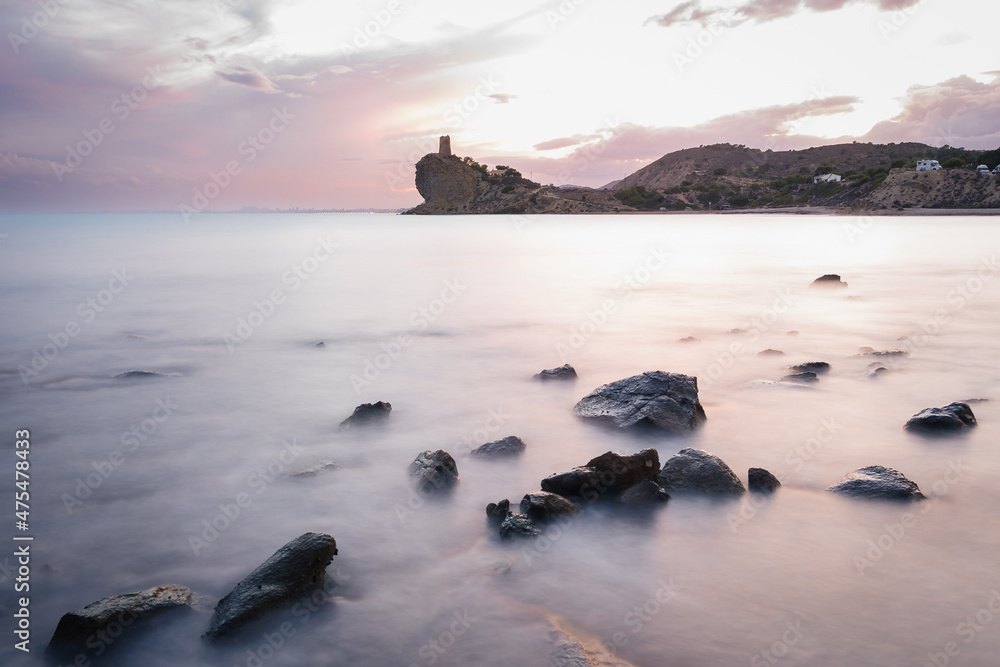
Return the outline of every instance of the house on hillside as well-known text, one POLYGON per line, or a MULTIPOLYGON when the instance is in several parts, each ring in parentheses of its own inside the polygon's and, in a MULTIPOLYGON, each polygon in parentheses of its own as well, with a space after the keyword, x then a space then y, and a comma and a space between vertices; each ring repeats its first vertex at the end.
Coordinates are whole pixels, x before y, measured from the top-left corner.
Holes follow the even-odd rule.
POLYGON ((829 173, 816 176, 812 179, 814 184, 824 182, 841 182, 842 178, 840 175, 829 173))

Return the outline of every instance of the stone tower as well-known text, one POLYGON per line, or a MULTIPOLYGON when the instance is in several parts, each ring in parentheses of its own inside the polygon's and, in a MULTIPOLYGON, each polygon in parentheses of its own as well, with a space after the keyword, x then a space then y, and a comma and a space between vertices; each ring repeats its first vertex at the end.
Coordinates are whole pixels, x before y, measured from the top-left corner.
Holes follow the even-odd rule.
POLYGON ((439 154, 446 156, 450 156, 452 155, 450 139, 450 135, 445 135, 440 137, 439 144, 439 154))

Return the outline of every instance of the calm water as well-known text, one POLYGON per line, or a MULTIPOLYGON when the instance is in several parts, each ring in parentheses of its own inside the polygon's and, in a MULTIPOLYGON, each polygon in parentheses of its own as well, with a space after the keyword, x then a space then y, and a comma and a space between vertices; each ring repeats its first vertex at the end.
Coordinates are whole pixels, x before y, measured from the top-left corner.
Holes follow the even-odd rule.
MULTIPOLYGON (((39 657, 61 614, 103 597, 169 583, 187 585, 214 603, 287 540, 307 531, 330 532, 341 550, 328 573, 342 585, 318 604, 275 615, 233 644, 209 650, 198 641, 208 615, 158 629, 117 656, 124 665, 548 665, 552 622, 636 665, 927 665, 996 665, 1000 638, 1000 548, 1000 409, 996 401, 972 404, 981 426, 967 437, 931 443, 907 434, 901 424, 920 409, 972 398, 1000 399, 1000 280, 995 280, 1000 228, 992 218, 880 218, 751 216, 414 218, 389 216, 207 216, 188 226, 174 216, 0 217, 0 418, 7 471, 13 469, 14 429, 31 429, 32 655, 39 657), (688 445, 718 454, 745 480, 748 466, 766 467, 785 483, 770 502, 707 502, 678 498, 645 520, 592 511, 540 543, 501 544, 483 522, 486 503, 538 490, 540 479, 610 450, 626 453, 655 445, 662 460, 688 445), (641 440, 595 428, 571 417, 573 403, 599 384, 654 369, 697 375, 709 422, 690 439, 641 440), (822 492, 850 470, 875 463, 900 469, 931 498, 919 506, 856 502, 822 492), (410 492, 404 470, 418 452, 439 447, 456 454, 463 483, 447 500, 426 502, 410 492), (788 364, 829 361, 834 370, 811 390, 740 386, 755 379, 780 380, 788 364), (381 400, 392 403, 391 425, 379 431, 339 433, 336 426, 359 404, 381 400), (472 445, 514 434, 528 442, 527 453, 516 462, 478 462, 463 455, 472 445), (861 376, 872 359, 856 356, 861 346, 912 351, 876 381, 861 376), (531 374, 569 361, 581 376, 571 386, 531 382, 531 374), (851 286, 834 292, 808 289, 814 277, 835 271, 851 286), (306 479, 287 475, 328 460, 343 466, 306 479), (113 379, 130 370, 156 371, 165 377, 113 379), (245 502, 236 519, 222 514, 239 496, 245 502), (785 356, 757 356, 770 347, 785 356)), ((36 664, 12 649, 13 578, 3 570, 4 664, 36 664)))

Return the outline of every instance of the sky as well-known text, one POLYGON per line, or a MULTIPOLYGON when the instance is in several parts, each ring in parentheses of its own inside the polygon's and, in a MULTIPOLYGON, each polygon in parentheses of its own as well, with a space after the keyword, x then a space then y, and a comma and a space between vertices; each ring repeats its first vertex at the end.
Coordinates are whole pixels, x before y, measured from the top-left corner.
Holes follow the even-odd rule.
POLYGON ((455 153, 490 165, 507 164, 539 182, 599 187, 678 149, 725 142, 781 151, 851 141, 927 143, 988 150, 1000 146, 1000 50, 995 39, 1000 2, 989 0, 509 0, 493 3, 451 0, 3 0, 0 14, 0 212, 70 212, 104 210, 229 210, 247 206, 274 208, 401 208, 422 202, 414 186, 414 163, 448 133, 455 153))

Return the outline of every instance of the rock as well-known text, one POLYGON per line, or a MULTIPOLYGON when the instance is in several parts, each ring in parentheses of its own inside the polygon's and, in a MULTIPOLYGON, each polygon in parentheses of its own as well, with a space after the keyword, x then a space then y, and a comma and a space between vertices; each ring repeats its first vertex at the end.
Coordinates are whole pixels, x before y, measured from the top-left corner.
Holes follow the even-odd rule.
POLYGON ((239 583, 235 588, 218 603, 205 636, 211 640, 217 640, 238 630, 252 620, 323 583, 326 569, 338 552, 334 538, 330 535, 311 532, 297 537, 283 546, 239 583))
POLYGON ((870 347, 863 347, 859 349, 859 356, 878 357, 906 357, 910 354, 908 351, 896 349, 886 350, 876 350, 870 347))
POLYGON ((934 435, 948 435, 966 431, 977 426, 977 421, 969 405, 962 402, 955 402, 940 408, 931 408, 925 409, 910 418, 905 425, 905 429, 910 431, 934 435))
POLYGON ((816 372, 802 372, 785 376, 781 380, 781 382, 811 383, 819 381, 816 372))
POLYGON ((659 474, 658 482, 669 493, 681 492, 727 495, 737 495, 745 493, 745 487, 729 466, 718 457, 701 450, 688 448, 682 450, 668 460, 659 474))
POLYGON ((842 280, 840 275, 836 274, 827 274, 818 278, 811 283, 810 287, 842 287, 846 288, 848 284, 842 280))
POLYGON ((773 349, 766 349, 758 352, 758 356, 784 356, 785 354, 784 352, 779 350, 773 349))
POLYGON ((316 477, 320 472, 342 469, 342 466, 334 461, 326 460, 316 464, 316 465, 291 473, 289 476, 293 478, 316 477))
POLYGON ((911 500, 922 500, 926 497, 921 493, 916 483, 912 482, 897 470, 880 466, 870 466, 853 471, 845 476, 839 483, 829 488, 830 492, 861 498, 872 499, 911 500))
POLYGON ((90 604, 81 609, 63 615, 45 651, 45 657, 77 664, 75 657, 81 655, 90 660, 88 656, 96 658, 98 648, 107 649, 106 642, 97 637, 97 633, 103 633, 116 638, 116 642, 123 641, 139 627, 156 619, 165 619, 177 614, 193 611, 196 605, 196 596, 189 588, 175 585, 164 585, 141 591, 106 597, 90 604))
POLYGON ((774 388, 795 389, 799 390, 806 389, 812 390, 812 387, 800 382, 784 381, 777 381, 761 379, 757 379, 740 385, 741 389, 768 388, 774 388))
POLYGON ((689 337, 682 338, 678 340, 678 342, 683 343, 691 343, 700 342, 700 339, 697 338, 693 336, 687 336, 689 337))
POLYGON ((645 449, 635 454, 626 456, 609 451, 591 460, 584 466, 575 468, 568 472, 554 474, 542 480, 541 485, 542 490, 568 498, 589 501, 614 497, 643 480, 656 480, 659 467, 659 458, 656 449, 645 449))
POLYGON ((526 445, 519 437, 513 436, 509 436, 500 440, 484 444, 470 452, 471 456, 482 458, 505 458, 519 455, 524 452, 526 445))
POLYGON ((509 499, 504 499, 497 503, 489 503, 486 508, 486 512, 487 518, 490 524, 498 527, 512 513, 510 509, 510 503, 509 499))
POLYGON ((351 416, 341 422, 339 426, 341 430, 347 429, 356 426, 379 423, 383 423, 387 420, 392 409, 391 404, 381 401, 374 403, 368 403, 357 406, 351 416))
MULTIPOLYGON (((544 664, 548 667, 635 667, 634 663, 628 663, 616 657, 617 646, 599 640, 579 636, 564 628, 558 621, 550 619, 551 628, 548 634, 552 647, 551 654, 545 662, 540 661, 536 664, 544 664)), ((657 590, 655 600, 670 599, 660 592, 662 588, 657 590)))
POLYGON ((673 434, 688 434, 707 419, 698 398, 697 379, 686 375, 653 371, 614 382, 599 387, 578 402, 573 410, 577 417, 594 420, 620 429, 651 428, 673 434))
POLYGON ((637 506, 667 502, 670 498, 669 494, 656 482, 649 480, 644 480, 626 490, 615 499, 617 503, 630 506, 637 506))
POLYGON ((553 493, 543 491, 524 495, 520 503, 520 512, 529 517, 532 521, 539 522, 549 521, 559 517, 576 514, 580 511, 576 504, 564 497, 553 493))
POLYGON ((811 372, 817 374, 823 374, 828 373, 831 369, 831 365, 826 362, 807 362, 805 363, 797 364, 789 367, 789 369, 800 373, 807 372, 811 372))
POLYGON ((560 367, 543 370, 533 376, 533 379, 540 380, 576 380, 578 377, 576 370, 568 363, 560 367))
POLYGON ((443 450, 432 451, 428 450, 418 455, 408 468, 408 473, 419 492, 423 495, 429 495, 451 489, 460 481, 456 463, 453 457, 443 450))
POLYGON ((145 379, 167 377, 167 375, 159 372, 142 370, 132 370, 115 375, 112 379, 145 379))
POLYGON ((541 531, 532 521, 529 517, 521 514, 512 513, 503 520, 498 530, 499 535, 502 539, 525 538, 532 538, 541 535, 541 531))
POLYGON ((735 335, 740 335, 748 333, 747 329, 741 328, 734 328, 730 330, 727 333, 735 335))
POLYGON ((748 486, 750 492, 761 493, 771 493, 781 486, 780 482, 775 476, 765 469, 759 468, 750 468, 748 472, 748 486))
POLYGON ((325 343, 324 341, 320 341, 314 344, 315 347, 325 347, 325 343))
POLYGON ((888 368, 879 363, 872 363, 861 375, 866 378, 872 379, 876 378, 882 374, 888 372, 890 372, 888 368))
POLYGON ((786 332, 786 335, 791 336, 796 336, 800 335, 800 332, 796 330, 794 330, 786 332))

